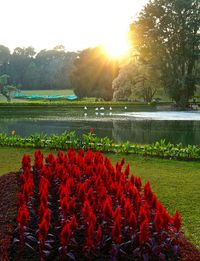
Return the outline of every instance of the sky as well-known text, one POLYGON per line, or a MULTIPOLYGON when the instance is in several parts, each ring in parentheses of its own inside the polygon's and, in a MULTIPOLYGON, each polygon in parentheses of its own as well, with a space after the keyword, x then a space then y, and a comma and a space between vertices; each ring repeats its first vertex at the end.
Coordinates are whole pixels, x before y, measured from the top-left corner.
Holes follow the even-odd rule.
POLYGON ((112 49, 118 43, 122 42, 126 37, 130 23, 137 13, 148 0, 0 0, 1 5, 0 26, 1 30, 0 37, 0 44, 7 46, 12 52, 15 47, 25 47, 32 46, 38 51, 44 49, 50 49, 60 44, 64 45, 67 51, 73 51, 82 50, 89 47, 93 47, 102 44, 112 49))

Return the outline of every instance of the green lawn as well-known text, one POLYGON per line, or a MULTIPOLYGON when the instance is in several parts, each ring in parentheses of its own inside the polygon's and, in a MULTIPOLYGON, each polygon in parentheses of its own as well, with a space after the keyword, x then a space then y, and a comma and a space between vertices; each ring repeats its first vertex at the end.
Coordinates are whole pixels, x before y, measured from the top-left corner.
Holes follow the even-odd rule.
MULTIPOLYGON (((70 95, 74 95, 74 93, 72 89, 67 89, 63 90, 22 90, 21 93, 31 95, 35 94, 38 95, 67 95, 65 96, 70 95)), ((31 102, 28 100, 16 99, 12 99, 13 102, 25 102, 23 101, 31 102)), ((1 95, 0 96, 0 102, 5 102, 7 101, 5 97, 1 95)))
MULTIPOLYGON (((166 160, 154 158, 146 158, 137 156, 108 154, 113 162, 115 162, 125 156, 126 163, 130 162, 131 168, 131 172, 142 178, 143 184, 149 179, 153 190, 157 195, 161 202, 167 207, 168 211, 173 214, 177 208, 181 212, 183 220, 183 229, 188 239, 200 249, 200 162, 187 162, 171 160, 166 160)), ((26 153, 33 155, 34 151, 33 149, 13 148, 0 148, 0 175, 1 175, 10 171, 14 171, 19 170, 21 162, 22 155, 26 153)), ((48 151, 43 150, 47 155, 48 151)))
POLYGON ((74 94, 73 90, 69 89, 64 89, 66 90, 22 90, 21 93, 26 94, 33 95, 31 94, 44 95, 74 95, 74 94))

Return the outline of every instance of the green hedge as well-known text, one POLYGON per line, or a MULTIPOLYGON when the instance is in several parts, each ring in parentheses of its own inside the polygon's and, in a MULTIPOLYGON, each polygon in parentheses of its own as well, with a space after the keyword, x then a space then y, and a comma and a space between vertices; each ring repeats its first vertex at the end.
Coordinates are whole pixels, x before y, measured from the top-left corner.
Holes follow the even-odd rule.
POLYGON ((142 145, 138 144, 132 144, 127 142, 120 144, 116 144, 111 140, 107 137, 102 138, 98 137, 93 133, 82 134, 82 137, 77 136, 75 132, 65 132, 60 135, 55 135, 48 136, 44 134, 37 134, 29 136, 24 138, 17 135, 13 135, 9 136, 6 134, 0 134, 0 146, 23 147, 42 148, 55 149, 66 150, 70 147, 77 149, 81 147, 85 150, 91 148, 94 150, 99 150, 103 152, 124 153, 129 153, 141 155, 146 156, 152 156, 157 157, 177 159, 186 160, 200 160, 200 146, 190 145, 183 147, 181 143, 176 145, 166 142, 165 140, 161 140, 151 144, 142 145))

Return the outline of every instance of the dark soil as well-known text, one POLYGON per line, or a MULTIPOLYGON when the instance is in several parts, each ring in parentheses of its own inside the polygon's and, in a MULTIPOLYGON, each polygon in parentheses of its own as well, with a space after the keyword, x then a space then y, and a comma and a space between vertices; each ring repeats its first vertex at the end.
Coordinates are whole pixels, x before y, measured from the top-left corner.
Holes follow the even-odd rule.
MULTIPOLYGON (((10 260, 10 254, 11 246, 13 238, 13 233, 16 226, 16 222, 15 220, 17 213, 17 199, 16 195, 19 190, 17 179, 17 174, 13 173, 9 173, 0 177, 0 261, 5 261, 10 260)), ((200 251, 185 238, 184 234, 181 234, 180 244, 182 259, 184 261, 200 261, 200 251)))

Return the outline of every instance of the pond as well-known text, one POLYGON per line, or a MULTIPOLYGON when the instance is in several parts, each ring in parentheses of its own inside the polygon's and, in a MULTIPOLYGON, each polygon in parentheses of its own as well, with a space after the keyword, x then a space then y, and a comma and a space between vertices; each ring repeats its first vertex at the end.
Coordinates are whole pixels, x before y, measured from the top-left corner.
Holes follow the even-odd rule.
POLYGON ((175 144, 181 142, 185 145, 190 144, 200 144, 200 112, 196 111, 183 112, 179 111, 170 111, 163 108, 144 106, 129 106, 126 108, 123 106, 117 106, 111 107, 107 106, 101 107, 94 107, 84 108, 83 106, 78 108, 72 107, 42 107, 0 107, 0 132, 10 134, 14 129, 20 136, 27 136, 35 133, 60 134, 65 131, 75 131, 78 135, 89 132, 89 128, 94 128, 96 134, 102 137, 107 136, 112 139, 117 143, 122 142, 129 141, 133 143, 141 143, 139 144, 151 143, 161 139, 165 139, 175 144))

